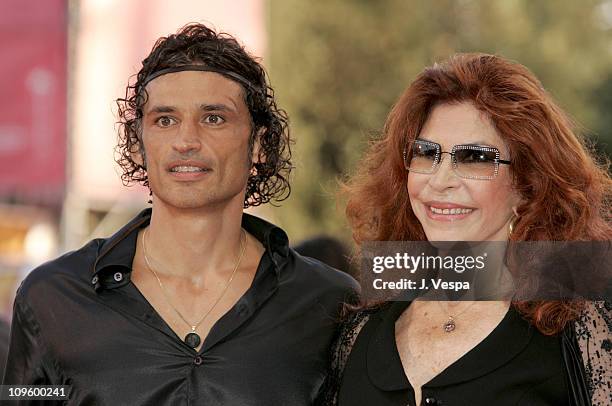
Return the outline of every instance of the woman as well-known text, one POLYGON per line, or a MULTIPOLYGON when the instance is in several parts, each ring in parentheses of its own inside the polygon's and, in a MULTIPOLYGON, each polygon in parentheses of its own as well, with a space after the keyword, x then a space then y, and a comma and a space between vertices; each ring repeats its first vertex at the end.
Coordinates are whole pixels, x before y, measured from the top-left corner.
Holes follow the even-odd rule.
MULTIPOLYGON (((573 130, 569 120, 527 68, 500 57, 482 54, 460 54, 424 70, 404 92, 388 117, 382 137, 373 143, 347 188, 349 197, 347 213, 358 246, 367 241, 509 241, 610 240, 612 229, 609 222, 612 183, 606 168, 596 162, 573 130)), ((365 304, 346 321, 334 353, 333 369, 326 386, 325 403, 343 405, 542 405, 609 404, 611 375, 610 308, 602 302, 586 303, 555 301, 520 302, 504 301, 445 302, 429 300, 365 304)))

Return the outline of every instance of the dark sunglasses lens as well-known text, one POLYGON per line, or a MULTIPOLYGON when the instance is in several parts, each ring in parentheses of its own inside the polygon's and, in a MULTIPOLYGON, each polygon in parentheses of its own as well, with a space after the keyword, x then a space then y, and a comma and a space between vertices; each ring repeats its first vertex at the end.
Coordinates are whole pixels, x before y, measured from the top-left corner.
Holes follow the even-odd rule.
POLYGON ((411 153, 411 157, 409 162, 408 169, 417 172, 432 172, 438 152, 437 145, 417 141, 412 146, 411 153))
POLYGON ((463 176, 481 178, 493 177, 495 174, 497 154, 495 150, 484 150, 476 148, 463 148, 455 150, 455 158, 458 172, 463 176))

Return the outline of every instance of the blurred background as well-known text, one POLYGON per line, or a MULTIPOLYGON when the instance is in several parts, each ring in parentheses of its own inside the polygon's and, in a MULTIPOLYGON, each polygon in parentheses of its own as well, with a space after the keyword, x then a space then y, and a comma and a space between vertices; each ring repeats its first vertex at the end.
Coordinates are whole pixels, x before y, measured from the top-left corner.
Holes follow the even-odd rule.
POLYGON ((116 110, 114 99, 124 95, 126 85, 158 37, 172 33, 187 22, 202 22, 234 35, 266 65, 280 105, 289 113, 295 145, 292 196, 278 207, 258 207, 255 213, 284 227, 294 244, 314 236, 334 236, 350 248, 350 233, 344 220, 342 199, 337 197, 338 182, 353 170, 370 137, 379 131, 389 110, 402 91, 422 68, 457 51, 481 51, 499 54, 518 61, 532 69, 556 100, 580 125, 580 130, 594 141, 601 152, 610 156, 612 147, 612 0, 496 0, 375 1, 357 0, 236 0, 229 2, 205 0, 0 0, 0 208, 0 313, 9 318, 14 291, 24 276, 35 266, 93 238, 110 235, 146 205, 147 193, 142 187, 123 187, 114 158, 116 110))

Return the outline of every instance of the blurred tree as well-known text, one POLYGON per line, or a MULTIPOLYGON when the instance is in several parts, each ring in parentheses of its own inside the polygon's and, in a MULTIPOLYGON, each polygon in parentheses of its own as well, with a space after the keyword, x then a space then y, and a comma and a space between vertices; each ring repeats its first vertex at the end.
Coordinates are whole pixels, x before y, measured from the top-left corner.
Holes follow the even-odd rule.
POLYGON ((434 1, 388 0, 375 1, 357 0, 306 1, 300 0, 268 0, 270 49, 268 61, 272 80, 282 106, 288 111, 296 144, 292 196, 278 212, 282 223, 294 238, 325 232, 345 237, 349 235, 344 218, 342 201, 336 205, 337 179, 352 171, 370 136, 380 129, 394 101, 415 76, 426 66, 455 52, 479 51, 499 54, 518 61, 532 69, 561 106, 583 125, 582 131, 590 135, 596 133, 601 145, 608 144, 608 153, 612 148, 612 126, 609 113, 612 101, 612 1, 592 0, 577 1, 571 0, 543 1, 521 0, 488 1, 484 0, 438 0, 434 1))

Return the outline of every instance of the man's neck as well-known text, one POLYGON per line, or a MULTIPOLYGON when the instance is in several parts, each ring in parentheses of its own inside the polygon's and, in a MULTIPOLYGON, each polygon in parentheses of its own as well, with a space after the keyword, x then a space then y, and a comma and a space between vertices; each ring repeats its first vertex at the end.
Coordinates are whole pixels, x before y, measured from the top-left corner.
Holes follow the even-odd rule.
POLYGON ((240 250, 241 238, 242 205, 234 204, 228 204, 221 207, 205 208, 191 210, 177 209, 156 201, 153 210, 150 225, 146 234, 146 247, 148 256, 157 264, 163 266, 157 272, 164 274, 170 274, 176 276, 195 277, 212 272, 224 272, 233 268, 240 250))

